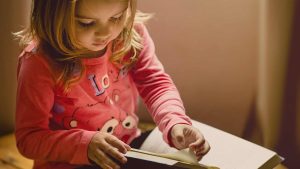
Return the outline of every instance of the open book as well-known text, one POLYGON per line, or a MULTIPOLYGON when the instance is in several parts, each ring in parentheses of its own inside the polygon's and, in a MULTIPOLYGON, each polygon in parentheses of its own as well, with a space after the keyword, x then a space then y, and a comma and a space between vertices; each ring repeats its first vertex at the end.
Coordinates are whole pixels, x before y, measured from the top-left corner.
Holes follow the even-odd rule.
POLYGON ((192 153, 187 149, 179 151, 170 147, 163 141, 161 132, 156 127, 146 139, 139 150, 133 149, 125 155, 132 163, 132 166, 143 166, 143 168, 155 169, 164 168, 179 168, 206 169, 214 169, 218 168, 225 169, 254 169, 258 168, 263 169, 269 169, 273 168, 283 160, 277 153, 263 147, 255 144, 233 135, 212 127, 196 121, 193 121, 193 125, 201 131, 209 142, 211 146, 211 151, 198 162, 192 153))
POLYGON ((219 169, 218 167, 210 166, 203 165, 199 163, 193 154, 187 149, 186 149, 172 153, 155 153, 147 151, 139 150, 135 149, 131 149, 125 156, 130 159, 128 160, 132 162, 131 166, 133 167, 126 167, 129 168, 135 168, 132 166, 136 166, 136 168, 142 167, 144 169, 164 169, 168 168, 173 169, 180 169, 184 168, 197 169, 219 169))

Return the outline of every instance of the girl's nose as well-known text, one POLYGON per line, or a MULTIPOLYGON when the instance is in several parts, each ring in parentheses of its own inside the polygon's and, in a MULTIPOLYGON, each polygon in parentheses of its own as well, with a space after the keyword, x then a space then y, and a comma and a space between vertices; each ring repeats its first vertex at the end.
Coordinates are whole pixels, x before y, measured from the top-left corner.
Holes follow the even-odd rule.
POLYGON ((111 26, 107 25, 105 26, 100 26, 95 32, 95 36, 101 38, 101 39, 105 38, 109 36, 111 32, 111 26))

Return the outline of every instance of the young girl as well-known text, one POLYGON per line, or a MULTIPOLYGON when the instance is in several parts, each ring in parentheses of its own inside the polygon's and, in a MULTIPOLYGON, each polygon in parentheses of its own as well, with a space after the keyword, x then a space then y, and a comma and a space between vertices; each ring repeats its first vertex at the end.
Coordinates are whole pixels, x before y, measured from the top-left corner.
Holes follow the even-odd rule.
POLYGON ((210 146, 199 131, 191 126, 191 121, 185 114, 184 108, 178 92, 169 76, 164 72, 163 67, 155 55, 153 42, 142 22, 147 18, 147 14, 136 13, 136 0, 32 0, 31 26, 17 34, 22 44, 26 46, 19 59, 16 119, 16 136, 18 149, 25 156, 34 160, 34 168, 76 168, 89 165, 96 165, 102 168, 120 168, 119 164, 126 163, 127 160, 124 155, 130 148, 129 144, 141 134, 137 127, 138 118, 135 114, 139 95, 141 96, 154 120, 163 134, 164 140, 171 146, 180 149, 189 147, 199 159, 209 151, 210 146))

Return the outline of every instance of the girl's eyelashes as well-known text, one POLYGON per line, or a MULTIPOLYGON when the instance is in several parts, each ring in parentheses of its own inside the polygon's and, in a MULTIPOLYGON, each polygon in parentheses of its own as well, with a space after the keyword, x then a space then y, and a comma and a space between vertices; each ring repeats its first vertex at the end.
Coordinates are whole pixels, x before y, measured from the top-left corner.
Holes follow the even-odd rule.
POLYGON ((110 21, 114 23, 118 23, 119 22, 123 19, 124 15, 124 12, 123 14, 117 17, 114 17, 110 18, 110 21))
POLYGON ((84 28, 88 28, 94 26, 95 24, 95 22, 94 21, 90 22, 86 22, 78 21, 77 22, 80 26, 84 28))
MULTIPOLYGON (((82 27, 83 28, 88 28, 92 27, 96 25, 96 21, 87 21, 77 20, 78 25, 82 27)), ((124 17, 124 13, 123 12, 120 16, 112 17, 109 19, 110 22, 114 24, 118 24, 124 17)))

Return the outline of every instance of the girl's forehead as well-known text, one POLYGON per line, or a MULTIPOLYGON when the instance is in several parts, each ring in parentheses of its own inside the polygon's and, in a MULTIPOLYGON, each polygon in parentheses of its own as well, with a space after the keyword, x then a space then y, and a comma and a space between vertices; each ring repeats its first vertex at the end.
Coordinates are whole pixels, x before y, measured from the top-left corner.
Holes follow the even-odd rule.
POLYGON ((128 7, 128 0, 78 0, 76 4, 76 15, 80 16, 95 17, 99 17, 99 15, 104 16, 102 15, 106 15, 110 16, 122 11, 128 7))

